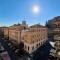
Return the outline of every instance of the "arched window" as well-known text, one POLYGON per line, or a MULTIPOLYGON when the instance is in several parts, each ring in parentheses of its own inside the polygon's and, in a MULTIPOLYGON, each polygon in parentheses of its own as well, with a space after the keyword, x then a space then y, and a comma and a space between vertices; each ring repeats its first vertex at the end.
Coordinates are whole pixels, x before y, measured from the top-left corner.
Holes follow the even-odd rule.
POLYGON ((28 45, 28 49, 29 51, 29 47, 28 45))
POLYGON ((26 27, 23 28, 26 29, 26 27))

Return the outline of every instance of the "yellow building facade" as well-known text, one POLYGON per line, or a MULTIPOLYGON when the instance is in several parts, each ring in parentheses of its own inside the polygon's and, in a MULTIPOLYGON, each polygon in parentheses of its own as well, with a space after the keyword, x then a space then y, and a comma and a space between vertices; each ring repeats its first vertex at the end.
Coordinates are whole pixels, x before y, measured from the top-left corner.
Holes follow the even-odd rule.
POLYGON ((32 53, 33 52, 38 48, 44 44, 47 40, 48 38, 47 39, 47 34, 48 32, 46 27, 38 25, 33 26, 31 29, 31 27, 25 32, 24 39, 24 48, 28 53, 32 53))
POLYGON ((19 30, 13 29, 9 29, 9 40, 16 44, 18 44, 22 41, 20 40, 21 38, 21 31, 19 30))
POLYGON ((8 36, 8 40, 9 40, 14 43, 17 44, 19 44, 21 41, 21 34, 22 30, 26 29, 28 27, 25 25, 17 24, 19 25, 14 25, 9 27, 9 28, 4 29, 4 38, 7 38, 8 36))
POLYGON ((9 35, 9 28, 4 28, 4 38, 8 39, 9 35))

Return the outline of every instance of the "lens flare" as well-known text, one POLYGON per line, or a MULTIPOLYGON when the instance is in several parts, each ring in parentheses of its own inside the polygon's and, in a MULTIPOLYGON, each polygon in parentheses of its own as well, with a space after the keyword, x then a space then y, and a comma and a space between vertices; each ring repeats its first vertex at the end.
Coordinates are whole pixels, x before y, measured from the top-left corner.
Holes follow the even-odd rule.
POLYGON ((40 7, 38 5, 34 5, 32 9, 33 13, 38 14, 40 10, 40 7))

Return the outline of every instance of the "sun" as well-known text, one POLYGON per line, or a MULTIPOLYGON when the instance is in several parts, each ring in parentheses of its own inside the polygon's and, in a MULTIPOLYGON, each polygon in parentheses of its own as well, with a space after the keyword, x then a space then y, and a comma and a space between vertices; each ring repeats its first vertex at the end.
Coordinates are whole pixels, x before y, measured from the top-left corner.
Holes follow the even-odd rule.
POLYGON ((34 14, 38 14, 40 12, 40 8, 39 5, 34 5, 32 8, 32 10, 34 14))

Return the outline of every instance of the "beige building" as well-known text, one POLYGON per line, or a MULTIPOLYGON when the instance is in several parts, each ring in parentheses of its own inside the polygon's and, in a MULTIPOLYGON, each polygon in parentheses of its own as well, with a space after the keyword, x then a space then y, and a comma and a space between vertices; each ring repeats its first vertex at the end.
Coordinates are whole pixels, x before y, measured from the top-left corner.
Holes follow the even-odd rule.
POLYGON ((9 28, 7 27, 5 28, 4 29, 4 38, 8 39, 9 35, 9 28))
POLYGON ((55 35, 60 34, 60 16, 56 16, 58 17, 55 17, 52 19, 48 21, 47 25, 49 32, 48 31, 49 36, 53 38, 54 36, 55 35))
POLYGON ((27 27, 23 25, 17 25, 19 26, 14 26, 9 28, 9 40, 12 40, 12 42, 17 42, 19 44, 21 41, 21 33, 23 29, 24 31, 27 27))
POLYGON ((37 47, 38 48, 44 44, 47 40, 47 28, 43 26, 36 24, 38 25, 34 25, 29 28, 29 29, 25 31, 24 40, 24 49, 29 53, 31 53, 35 51, 36 49, 37 51, 37 47))
POLYGON ((16 29, 9 29, 9 40, 14 43, 17 44, 19 44, 21 41, 21 31, 16 29))
POLYGON ((10 26, 10 27, 5 29, 4 32, 5 37, 9 37, 9 40, 13 42, 13 43, 20 44, 20 42, 23 42, 24 46, 24 50, 29 53, 31 53, 35 51, 36 49, 37 51, 37 47, 38 48, 44 44, 47 40, 48 36, 47 38, 47 34, 48 32, 46 27, 38 24, 31 26, 30 27, 26 26, 25 22, 23 22, 23 25, 17 24, 19 25, 14 24, 16 25, 10 26), (25 24, 25 25, 24 26, 24 24, 25 24))
POLYGON ((18 44, 21 42, 21 34, 22 30, 24 30, 29 26, 25 25, 19 24, 15 24, 9 27, 10 28, 5 28, 4 31, 4 38, 9 38, 7 39, 13 42, 13 43, 18 44))
POLYGON ((7 28, 5 27, 0 27, 0 37, 3 37, 4 35, 4 28, 7 28))

